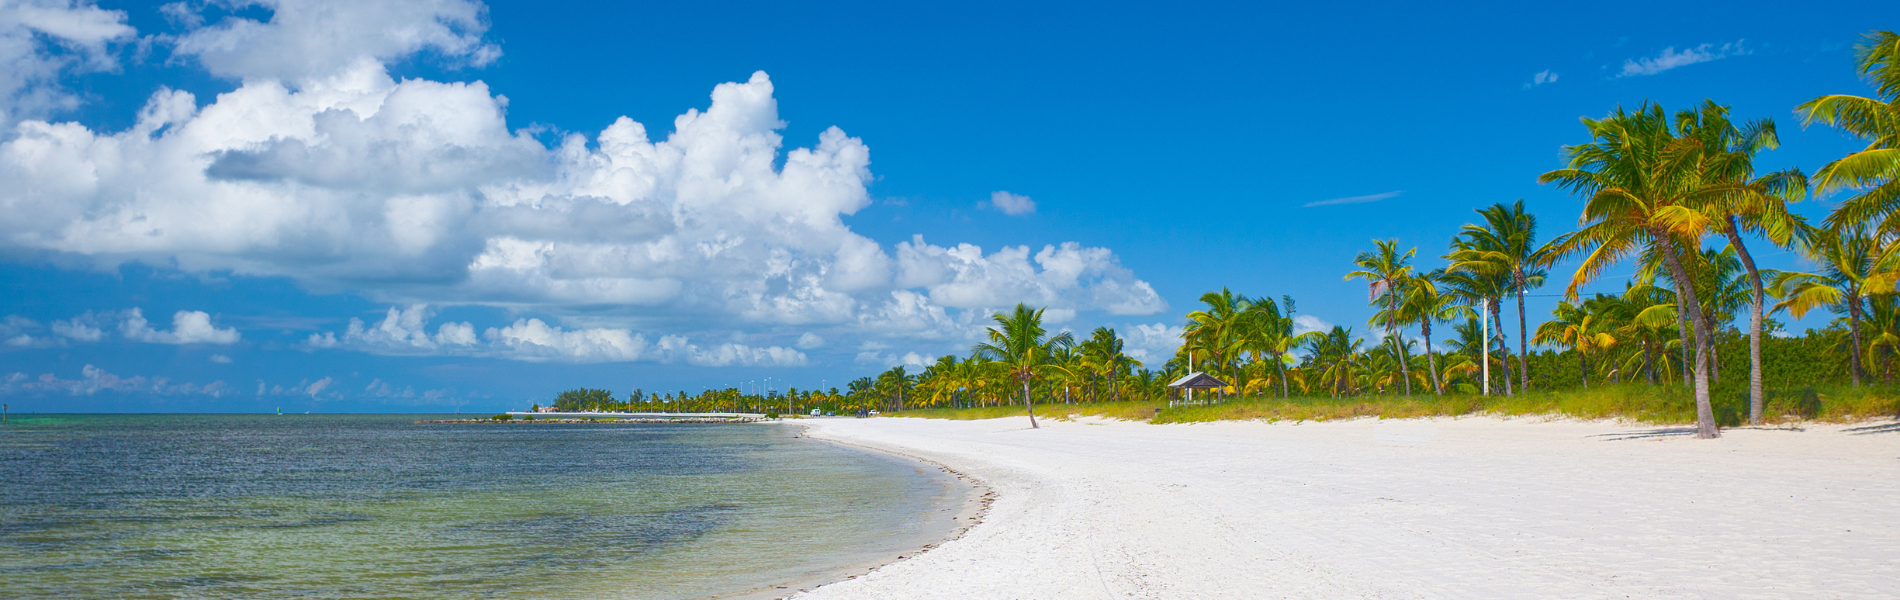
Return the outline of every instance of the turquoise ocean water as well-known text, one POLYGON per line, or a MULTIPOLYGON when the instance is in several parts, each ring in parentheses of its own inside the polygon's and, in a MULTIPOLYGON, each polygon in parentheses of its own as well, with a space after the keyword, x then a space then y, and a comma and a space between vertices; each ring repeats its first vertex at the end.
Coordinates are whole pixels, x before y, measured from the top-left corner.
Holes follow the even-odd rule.
POLYGON ((818 577, 845 565, 887 559, 948 531, 965 490, 936 469, 796 437, 796 428, 781 424, 717 425, 613 424, 417 424, 418 415, 15 415, 0 431, 0 598, 690 598, 723 595, 818 577))

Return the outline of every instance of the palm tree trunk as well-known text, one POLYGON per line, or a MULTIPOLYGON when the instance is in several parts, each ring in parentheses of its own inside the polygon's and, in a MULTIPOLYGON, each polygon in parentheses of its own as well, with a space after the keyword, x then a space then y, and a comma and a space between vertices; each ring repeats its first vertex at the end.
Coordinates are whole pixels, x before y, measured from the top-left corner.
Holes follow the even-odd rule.
POLYGON ((1027 412, 1032 425, 1032 429, 1039 429, 1039 425, 1037 422, 1033 413, 1033 403, 1031 397, 1029 380, 1025 378, 1021 380, 1024 400, 1027 412))
MULTIPOLYGON (((1508 351, 1508 342, 1503 334, 1501 315, 1501 302, 1491 302, 1490 307, 1492 322, 1497 325, 1496 332, 1498 344, 1502 353, 1500 364, 1502 371, 1505 394, 1508 398, 1514 396, 1513 378, 1508 351)), ((1491 344, 1492 340, 1487 340, 1487 345, 1491 344)))
POLYGON ((1585 355, 1580 345, 1575 349, 1578 355, 1581 375, 1582 388, 1588 390, 1588 364, 1585 355))
POLYGON ((1691 338, 1688 331, 1687 318, 1687 313, 1681 310, 1683 303, 1679 293, 1677 298, 1679 346, 1681 357, 1681 366, 1679 370, 1682 375, 1684 386, 1692 386, 1690 364, 1691 338))
POLYGON ((1861 305, 1858 293, 1848 293, 1847 298, 1848 309, 1850 320, 1850 333, 1852 346, 1850 350, 1850 369, 1853 385, 1857 387, 1861 385, 1863 362, 1861 352, 1861 338, 1859 325, 1861 318, 1861 305))
POLYGON ((1443 395, 1442 389, 1439 378, 1438 369, 1432 347, 1430 332, 1430 318, 1421 321, 1421 329, 1427 354, 1432 386, 1435 395, 1443 395))
POLYGON ((1279 355, 1275 353, 1274 360, 1278 371, 1284 399, 1290 398, 1286 372, 1284 366, 1284 359, 1279 355))
POLYGON ((1656 384, 1656 379, 1651 346, 1648 342, 1648 340, 1644 340, 1642 347, 1643 352, 1644 370, 1649 384, 1653 386, 1656 384))
POLYGON ((1409 397, 1412 393, 1409 376, 1409 363, 1402 340, 1396 338, 1396 330, 1398 313, 1396 307, 1397 295, 1392 283, 1388 281, 1387 292, 1390 299, 1389 304, 1391 312, 1388 316, 1388 336, 1394 337, 1396 348, 1398 352, 1401 374, 1404 381, 1404 392, 1409 397))
MULTIPOLYGON (((1719 356, 1716 352, 1718 341, 1711 337, 1708 348, 1710 364, 1710 378, 1712 384, 1719 384, 1721 366, 1719 356)), ((1702 317, 1704 326, 1712 333, 1719 331, 1716 327, 1714 318, 1711 313, 1703 313, 1702 317)))
MULTIPOLYGON (((1694 386, 1697 417, 1697 439, 1710 439, 1719 437, 1719 431, 1714 420, 1710 398, 1708 371, 1708 348, 1710 335, 1704 322, 1698 318, 1694 324, 1694 332, 1696 349, 1694 386)), ((1692 307, 1698 307, 1693 281, 1689 277, 1676 251, 1673 238, 1663 231, 1653 231, 1652 238, 1659 241, 1668 267, 1674 279, 1680 304, 1692 307)))
POLYGON ((1751 285, 1750 344, 1750 423, 1756 425, 1761 423, 1765 397, 1763 385, 1761 350, 1764 295, 1764 289, 1760 275, 1750 253, 1745 248, 1736 230, 1734 218, 1731 214, 1727 218, 1729 227, 1726 232, 1732 246, 1736 248, 1738 257, 1747 271, 1751 285))

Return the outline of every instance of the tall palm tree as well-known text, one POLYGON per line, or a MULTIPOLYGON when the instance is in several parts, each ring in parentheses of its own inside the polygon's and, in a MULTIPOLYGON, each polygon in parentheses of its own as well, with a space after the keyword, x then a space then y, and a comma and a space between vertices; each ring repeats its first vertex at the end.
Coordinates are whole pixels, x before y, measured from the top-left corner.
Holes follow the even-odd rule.
POLYGON ((1701 109, 1679 113, 1677 127, 1684 139, 1695 142, 1701 151, 1699 170, 1711 195, 1703 207, 1715 230, 1724 236, 1745 270, 1750 290, 1750 424, 1759 424, 1765 398, 1762 381, 1761 341, 1765 291, 1762 277, 1740 234, 1745 230, 1761 235, 1777 247, 1789 246, 1803 219, 1789 212, 1785 204, 1805 199, 1808 187, 1806 176, 1798 169, 1790 168, 1756 177, 1753 156, 1760 151, 1779 147, 1774 122, 1766 118, 1738 125, 1729 120, 1727 107, 1706 100, 1701 109))
POLYGON ((1442 268, 1408 278, 1403 282, 1404 296, 1400 311, 1405 319, 1419 324, 1431 377, 1430 381, 1435 394, 1443 394, 1436 354, 1432 345, 1432 324, 1437 323, 1452 323, 1476 314, 1453 294, 1440 292, 1440 284, 1446 280, 1447 274, 1442 268))
MULTIPOLYGON (((1503 343, 1504 337, 1501 318, 1501 299, 1511 292, 1511 280, 1508 274, 1496 271, 1455 270, 1446 272, 1442 277, 1443 291, 1454 297, 1457 302, 1469 307, 1475 307, 1484 324, 1479 324, 1480 329, 1489 328, 1492 334, 1485 343, 1478 347, 1481 353, 1476 361, 1488 368, 1488 359, 1483 356, 1496 346, 1502 359, 1497 363, 1501 370, 1505 396, 1515 395, 1508 352, 1508 345, 1503 343)), ((1453 252, 1458 251, 1465 242, 1454 239, 1453 252)), ((1488 389, 1490 383, 1487 378, 1480 389, 1488 389)))
POLYGON ((1030 384, 1039 371, 1046 370, 1054 353, 1074 343, 1073 336, 1066 332, 1050 337, 1042 326, 1042 316, 1046 308, 1032 310, 1019 303, 1011 314, 996 314, 992 317, 998 326, 987 328, 988 342, 975 345, 971 353, 1000 363, 1011 378, 1020 383, 1026 409, 1033 428, 1039 428, 1033 413, 1033 402, 1030 392, 1030 384))
POLYGON ((1848 95, 1827 95, 1806 102, 1796 108, 1805 126, 1822 122, 1869 142, 1865 148, 1825 165, 1814 173, 1815 194, 1823 194, 1846 188, 1853 188, 1857 193, 1844 201, 1828 218, 1828 225, 1833 228, 1871 222, 1883 234, 1900 233, 1900 169, 1900 36, 1892 31, 1877 31, 1867 34, 1867 42, 1856 46, 1859 73, 1874 83, 1879 99, 1848 95))
POLYGON ((1773 278, 1774 295, 1782 300, 1775 308, 1786 309, 1797 319, 1813 308, 1827 307, 1845 314, 1849 320, 1850 350, 1850 374, 1854 385, 1859 386, 1864 372, 1863 347, 1860 324, 1864 317, 1863 299, 1871 296, 1894 294, 1900 275, 1893 266, 1879 260, 1877 239, 1862 227, 1843 230, 1819 229, 1810 231, 1808 242, 1800 245, 1803 253, 1821 267, 1814 273, 1790 272, 1776 273, 1773 278))
POLYGON ((1283 296, 1279 303, 1269 297, 1254 298, 1250 303, 1242 327, 1243 349, 1254 353, 1257 361, 1262 354, 1274 363, 1283 398, 1290 397, 1286 364, 1293 348, 1322 334, 1316 331, 1295 334, 1296 325, 1294 317, 1295 305, 1291 296, 1283 296))
POLYGON ((1096 401, 1096 386, 1099 379, 1106 379, 1111 387, 1110 396, 1115 396, 1114 385, 1127 360, 1123 353, 1124 342, 1112 328, 1099 327, 1092 332, 1091 337, 1080 345, 1083 362, 1090 379, 1090 401, 1096 401))
POLYGON ((1451 260, 1453 269, 1460 270, 1500 272, 1509 275, 1511 289, 1516 299, 1519 328, 1519 380, 1521 387, 1529 388, 1528 335, 1524 296, 1527 290, 1542 286, 1547 273, 1545 269, 1553 260, 1553 250, 1551 245, 1537 246, 1537 224, 1535 216, 1526 211, 1522 198, 1509 205, 1500 203, 1477 211, 1483 218, 1484 225, 1466 224, 1457 235, 1461 242, 1447 258, 1451 260))
MULTIPOLYGON (((1660 253, 1686 306, 1699 306, 1694 285, 1680 255, 1684 248, 1696 249, 1708 227, 1707 219, 1696 211, 1699 180, 1694 169, 1695 152, 1674 135, 1662 106, 1646 103, 1634 113, 1619 108, 1604 119, 1583 119, 1595 142, 1565 148, 1570 167, 1542 174, 1539 182, 1552 183, 1587 198, 1581 220, 1584 227, 1559 241, 1554 255, 1580 255, 1584 256, 1565 295, 1575 299, 1578 287, 1596 278, 1604 269, 1633 253, 1660 253)), ((1698 427, 1697 438, 1719 437, 1710 401, 1708 360, 1714 335, 1701 319, 1692 319, 1696 352, 1694 384, 1698 427)))
MULTIPOLYGON (((1386 304, 1384 311, 1372 320, 1384 322, 1388 337, 1397 336, 1400 294, 1396 284, 1413 273, 1411 260, 1417 249, 1409 249, 1402 253, 1397 250, 1397 239, 1374 240, 1376 250, 1372 252, 1362 252, 1355 257, 1354 262, 1361 269, 1350 272, 1345 276, 1346 280, 1361 278, 1367 280, 1370 289, 1369 300, 1376 303, 1382 301, 1386 304)), ((1399 364, 1403 375, 1405 395, 1411 395, 1411 391, 1408 360, 1400 359, 1399 364)), ((1402 353, 1404 349, 1402 344, 1398 348, 1402 353)))
MULTIPOLYGON (((1243 342, 1241 329, 1250 300, 1224 287, 1220 292, 1207 292, 1199 300, 1207 306, 1206 310, 1194 311, 1187 314, 1184 351, 1201 350, 1203 361, 1214 362, 1215 368, 1238 367, 1234 364, 1243 342)), ((1198 370, 1198 365, 1187 365, 1190 372, 1198 370)), ((1229 378, 1237 379, 1234 374, 1228 373, 1229 378)))

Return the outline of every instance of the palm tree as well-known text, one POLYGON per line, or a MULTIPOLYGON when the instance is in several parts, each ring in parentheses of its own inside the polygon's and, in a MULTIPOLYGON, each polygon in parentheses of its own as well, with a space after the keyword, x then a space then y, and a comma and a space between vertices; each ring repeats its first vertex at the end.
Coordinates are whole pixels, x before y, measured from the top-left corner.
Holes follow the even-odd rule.
POLYGON ((1537 225, 1535 216, 1527 212, 1522 198, 1509 205, 1500 203, 1477 211, 1485 221, 1484 225, 1468 224, 1461 228, 1455 250, 1447 257, 1455 270, 1499 272, 1509 275, 1511 289, 1516 298, 1519 327, 1519 379, 1521 387, 1528 389, 1529 383, 1527 322, 1524 295, 1528 289, 1541 287, 1546 275, 1545 267, 1554 261, 1552 245, 1536 245, 1537 225))
POLYGON ((1809 232, 1809 242, 1800 245, 1803 253, 1821 267, 1817 273, 1783 272, 1774 274, 1774 295, 1782 300, 1775 308, 1786 309, 1797 319, 1813 308, 1826 306, 1848 316, 1850 341, 1850 373, 1854 385, 1860 385, 1863 371, 1861 324, 1864 314, 1863 299, 1871 296, 1893 294, 1900 275, 1891 265, 1882 264, 1877 255, 1879 241, 1863 228, 1855 227, 1843 231, 1832 229, 1816 229, 1809 232))
POLYGON ((1670 339, 1668 328, 1677 321, 1673 292, 1653 286, 1628 283, 1620 296, 1599 295, 1591 301, 1590 311, 1605 320, 1605 326, 1621 340, 1632 340, 1636 346, 1619 370, 1638 367, 1650 384, 1655 385, 1657 381, 1655 356, 1664 356, 1664 367, 1668 366, 1666 349, 1670 339))
MULTIPOLYGON (((1245 296, 1236 294, 1224 287, 1220 292, 1207 292, 1199 300, 1208 306, 1206 310, 1190 312, 1186 316, 1188 323, 1186 327, 1184 351, 1202 350, 1205 361, 1212 361, 1217 368, 1234 366, 1237 376, 1237 365, 1233 365, 1243 343, 1240 331, 1250 302, 1245 296)), ((1197 365, 1188 365, 1189 372, 1197 370, 1197 365)))
POLYGON ((1716 231, 1724 235, 1745 270, 1750 288, 1750 424, 1759 424, 1765 396, 1762 381, 1761 341, 1765 291, 1762 277, 1740 234, 1744 230, 1760 234, 1776 246, 1788 246, 1803 220, 1789 212, 1785 203, 1804 200, 1808 187, 1805 175, 1793 168, 1754 177, 1754 155, 1759 151, 1779 147, 1773 121, 1765 118, 1737 126, 1728 119, 1728 108, 1707 100, 1700 110, 1679 113, 1677 126, 1683 138, 1695 141, 1702 151, 1700 171, 1714 194, 1704 208, 1716 231))
MULTIPOLYGON (((1367 280, 1370 289, 1369 298, 1373 303, 1383 299, 1387 305, 1381 316, 1375 316, 1373 321, 1384 321, 1388 337, 1397 336, 1399 293, 1395 286, 1403 279, 1411 275, 1413 267, 1409 264, 1417 249, 1410 249, 1401 254, 1397 250, 1397 239, 1384 240, 1373 240, 1377 249, 1373 252, 1363 252, 1355 257, 1354 262, 1361 269, 1347 273, 1345 280, 1362 278, 1367 280)), ((1408 361, 1401 359, 1399 363, 1405 383, 1404 387, 1406 395, 1411 395, 1408 361)))
MULTIPOLYGON (((1565 147, 1569 167, 1540 175, 1541 183, 1552 183, 1587 198, 1582 217, 1583 228, 1559 240, 1553 256, 1580 254, 1584 257, 1565 295, 1575 299, 1578 287, 1595 279, 1604 269, 1633 253, 1650 254, 1660 253, 1678 293, 1688 306, 1699 306, 1693 281, 1683 264, 1681 251, 1697 249, 1709 223, 1696 209, 1700 182, 1694 171, 1695 153, 1673 134, 1662 106, 1646 103, 1634 113, 1619 108, 1604 119, 1582 119, 1596 141, 1582 145, 1565 147)), ((1719 437, 1710 401, 1708 360, 1713 334, 1701 319, 1693 319, 1696 354, 1694 382, 1699 439, 1719 437)))
MULTIPOLYGON (((1488 359, 1484 357, 1495 345, 1503 358, 1498 364, 1502 371, 1505 396, 1513 396, 1514 391, 1507 345, 1503 344, 1504 337, 1501 318, 1501 299, 1511 291, 1511 281, 1508 274, 1495 271, 1456 270, 1446 272, 1442 277, 1443 291, 1452 296, 1456 302, 1469 307, 1477 307, 1481 319, 1490 324, 1492 334, 1485 344, 1479 346, 1481 354, 1477 359, 1488 368, 1488 359)), ((1454 240, 1453 253, 1463 248, 1464 241, 1454 240)), ((1482 389, 1488 389, 1490 383, 1487 377, 1482 389)), ((1480 324, 1480 330, 1488 326, 1480 324)))
POLYGON ((1614 336, 1605 331, 1599 320, 1599 316, 1584 306, 1574 305, 1566 301, 1560 301, 1552 313, 1553 320, 1540 324, 1533 340, 1541 345, 1567 347, 1577 353, 1580 368, 1582 388, 1587 389, 1590 370, 1589 355, 1606 350, 1616 342, 1614 336))
POLYGON ((1846 188, 1854 188, 1858 193, 1844 201, 1828 218, 1829 227, 1838 228, 1863 223, 1874 223, 1877 231, 1888 235, 1900 230, 1900 189, 1900 36, 1890 30, 1867 33, 1867 42, 1856 46, 1859 73, 1873 81, 1879 99, 1847 95, 1826 95, 1807 102, 1795 108, 1806 126, 1819 121, 1868 141, 1864 149, 1825 165, 1814 174, 1815 194, 1822 194, 1846 188))
POLYGON ((1874 362, 1879 365, 1880 377, 1885 384, 1891 385, 1893 378, 1893 364, 1896 350, 1900 350, 1900 303, 1891 295, 1869 297, 1869 306, 1867 324, 1869 329, 1863 334, 1872 339, 1867 342, 1867 353, 1874 356, 1874 362))
POLYGON ((1271 297, 1263 297, 1251 300, 1242 327, 1243 348, 1254 353, 1257 361, 1263 353, 1274 363, 1283 398, 1290 397, 1286 367, 1292 348, 1321 334, 1315 331, 1295 334, 1294 301, 1290 296, 1283 296, 1282 301, 1277 303, 1271 297))
POLYGON ((1065 332, 1052 337, 1047 336, 1042 324, 1043 309, 1032 310, 1019 303, 1010 315, 996 314, 992 316, 997 325, 987 329, 989 342, 975 345, 971 353, 1001 363, 1009 375, 1020 383, 1026 409, 1033 428, 1039 428, 1033 413, 1033 403, 1030 393, 1030 384, 1038 371, 1047 369, 1051 357, 1057 350, 1073 344, 1073 336, 1065 332))
POLYGON ((1353 390, 1351 386, 1354 371, 1358 366, 1362 341, 1354 339, 1349 328, 1335 326, 1333 329, 1308 341, 1308 359, 1314 367, 1321 370, 1321 378, 1328 383, 1333 397, 1338 397, 1342 392, 1350 394, 1353 390))
POLYGON ((1404 282, 1404 300, 1401 304, 1402 318, 1419 324, 1424 343, 1431 383, 1435 394, 1443 395, 1436 355, 1432 345, 1432 324, 1453 322, 1476 314, 1453 294, 1440 292, 1439 286, 1447 277, 1446 272, 1441 269, 1426 272, 1418 276, 1407 278, 1404 282))

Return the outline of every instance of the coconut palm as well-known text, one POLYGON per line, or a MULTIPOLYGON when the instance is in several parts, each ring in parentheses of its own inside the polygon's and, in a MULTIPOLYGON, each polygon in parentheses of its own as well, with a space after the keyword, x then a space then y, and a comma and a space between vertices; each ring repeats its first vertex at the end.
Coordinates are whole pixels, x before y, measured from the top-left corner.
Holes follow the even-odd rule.
POLYGON ((1762 384, 1761 340, 1765 290, 1763 279, 1741 235, 1743 231, 1757 233, 1776 246, 1789 246, 1803 219, 1789 212, 1785 204, 1805 199, 1808 187, 1806 176, 1800 170, 1792 168, 1755 176, 1754 155, 1760 151, 1779 147, 1774 122, 1766 118, 1738 125, 1729 120, 1728 108, 1707 100, 1699 109, 1678 114, 1677 127, 1683 139, 1695 143, 1700 150, 1698 170, 1710 194, 1702 207, 1717 233, 1724 235, 1745 272, 1750 296, 1750 422, 1759 425, 1765 395, 1762 384))
MULTIPOLYGON (((1678 293, 1688 306, 1699 306, 1694 283, 1683 263, 1682 250, 1698 248, 1709 221, 1697 211, 1701 183, 1695 170, 1696 149, 1675 137, 1662 106, 1647 103, 1632 113, 1619 108, 1604 119, 1583 119, 1595 142, 1565 148, 1569 167, 1542 174, 1539 179, 1586 197, 1581 230, 1559 240, 1552 256, 1582 255, 1582 260, 1565 295, 1575 299, 1578 287, 1594 280, 1603 270, 1632 254, 1660 254, 1678 293)), ((1694 382, 1699 439, 1719 437, 1710 401, 1708 360, 1713 334, 1701 319, 1692 319, 1696 353, 1694 382)))
MULTIPOLYGON (((1374 303, 1383 302, 1387 305, 1372 321, 1384 323, 1388 337, 1395 337, 1400 320, 1398 305, 1400 295, 1396 285, 1414 272, 1410 262, 1417 249, 1409 249, 1402 253, 1397 250, 1397 239, 1385 240, 1374 240, 1376 250, 1372 252, 1363 252, 1356 256, 1353 263, 1361 268, 1348 273, 1344 279, 1349 280, 1358 278, 1367 280, 1370 289, 1369 300, 1374 303)), ((1411 394, 1409 367, 1407 360, 1399 360, 1406 396, 1411 394)), ((1399 349, 1402 353, 1404 348, 1400 345, 1399 349)))
MULTIPOLYGON (((1487 343, 1473 347, 1480 349, 1478 364, 1488 364, 1487 356, 1495 346, 1501 359, 1498 365, 1502 370, 1502 380, 1506 397, 1514 395, 1513 381, 1508 354, 1508 345, 1504 344, 1501 316, 1501 299, 1511 291, 1511 279, 1508 274, 1495 270, 1478 271, 1467 269, 1448 271, 1440 278, 1441 290, 1454 298, 1456 302, 1468 307, 1475 307, 1481 319, 1486 319, 1492 334, 1487 343)), ((1459 251, 1466 242, 1454 239, 1453 252, 1459 251)), ((1487 378, 1482 389, 1488 390, 1490 384, 1487 378)), ((1485 324, 1479 324, 1480 329, 1487 328, 1485 324)))
POLYGON ((1524 389, 1529 387, 1528 334, 1524 295, 1527 290, 1541 287, 1547 274, 1545 268, 1554 260, 1551 245, 1537 246, 1537 219, 1526 210, 1522 198, 1509 205, 1500 203, 1477 211, 1483 218, 1484 224, 1466 224, 1457 235, 1461 242, 1447 258, 1452 261, 1452 268, 1458 270, 1500 272, 1509 275, 1512 294, 1516 299, 1519 328, 1519 382, 1524 389))
POLYGON ((1290 351, 1295 347, 1322 334, 1315 331, 1295 333, 1296 325, 1294 317, 1295 305, 1291 296, 1283 296, 1279 303, 1267 296, 1251 300, 1241 326, 1242 349, 1254 353, 1257 363, 1264 356, 1273 363, 1283 398, 1290 397, 1288 374, 1285 365, 1291 358, 1290 351))
POLYGON ((1432 344, 1432 324, 1437 323, 1451 323, 1476 314, 1451 293, 1441 293, 1439 285, 1446 280, 1447 274, 1443 269, 1424 272, 1418 276, 1407 278, 1402 285, 1404 298, 1400 306, 1403 319, 1418 323, 1423 340, 1430 376, 1430 381, 1435 394, 1444 394, 1437 359, 1432 344))
POLYGON ((1033 428, 1039 428, 1033 413, 1033 401, 1030 394, 1031 382, 1039 372, 1049 370, 1051 358, 1058 350, 1073 345, 1073 336, 1066 332, 1050 337, 1042 326, 1043 309, 1032 310, 1019 303, 1012 313, 992 315, 997 326, 988 328, 987 333, 989 341, 973 347, 972 353, 1000 363, 1009 376, 1020 384, 1026 409, 1033 428))
POLYGON ((1332 397, 1337 397, 1342 393, 1353 393, 1352 381, 1360 359, 1362 341, 1353 338, 1350 329, 1336 326, 1327 332, 1312 338, 1307 342, 1308 360, 1312 367, 1320 371, 1321 380, 1328 384, 1332 397))
POLYGON ((1803 254, 1820 266, 1816 273, 1782 272, 1773 274, 1773 294, 1782 301, 1775 308, 1786 309, 1797 319, 1813 308, 1826 307, 1848 316, 1850 374, 1854 385, 1859 386, 1864 372, 1862 352, 1863 344, 1860 328, 1864 315, 1863 300, 1869 296, 1894 294, 1896 282, 1900 280, 1900 272, 1879 260, 1877 239, 1862 227, 1844 229, 1810 229, 1808 242, 1799 246, 1803 254))
POLYGON ((1900 348, 1900 301, 1891 295, 1869 297, 1867 319, 1863 333, 1867 340, 1867 353, 1878 368, 1882 382, 1891 386, 1893 379, 1893 364, 1896 353, 1900 348))
MULTIPOLYGON (((1207 305, 1207 309, 1188 313, 1186 317, 1188 323, 1185 329, 1183 352, 1201 351, 1203 360, 1212 362, 1216 368, 1231 371, 1237 371, 1236 361, 1244 343, 1241 330, 1250 301, 1243 295, 1236 294, 1224 287, 1220 292, 1207 292, 1199 300, 1207 305)), ((1197 365, 1187 365, 1190 371, 1197 370, 1197 365)))
POLYGON ((1606 325, 1619 340, 1635 344, 1618 368, 1621 371, 1640 370, 1651 385, 1657 384, 1657 356, 1664 356, 1663 367, 1668 367, 1666 346, 1674 340, 1670 326, 1677 322, 1673 293, 1657 286, 1629 283, 1621 295, 1615 296, 1600 295, 1591 302, 1590 311, 1602 317, 1606 325))
POLYGON ((1900 166, 1900 36, 1890 30, 1868 33, 1866 42, 1856 46, 1859 73, 1873 83, 1879 99, 1848 95, 1826 95, 1807 102, 1795 108, 1806 126, 1820 121, 1869 142, 1865 148, 1825 165, 1814 173, 1815 194, 1822 194, 1852 187, 1857 193, 1844 201, 1827 219, 1831 229, 1872 222, 1883 235, 1900 231, 1900 166))
POLYGON ((1566 301, 1560 301, 1552 313, 1554 319, 1539 325, 1533 340, 1541 345, 1566 347, 1578 353, 1582 387, 1587 389, 1590 370, 1589 357, 1593 354, 1602 354, 1617 342, 1614 335, 1607 331, 1600 314, 1589 309, 1594 307, 1576 305, 1566 301))

